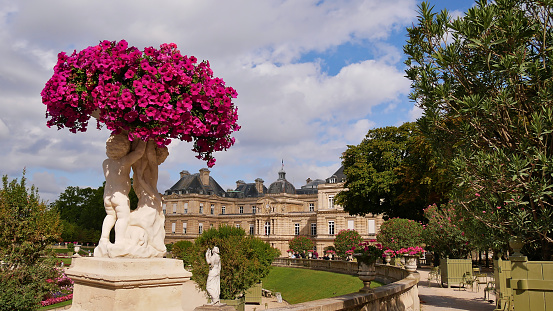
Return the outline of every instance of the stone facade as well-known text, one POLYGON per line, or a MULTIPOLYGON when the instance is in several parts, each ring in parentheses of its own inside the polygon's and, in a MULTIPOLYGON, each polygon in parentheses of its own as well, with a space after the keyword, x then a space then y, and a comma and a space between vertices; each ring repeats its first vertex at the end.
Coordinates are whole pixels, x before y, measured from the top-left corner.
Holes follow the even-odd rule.
POLYGON ((246 183, 241 180, 237 181, 237 189, 225 192, 209 174, 209 170, 203 169, 198 173, 193 175, 185 171, 181 172, 181 179, 172 187, 165 192, 164 201, 166 243, 172 243, 182 240, 193 241, 204 230, 222 225, 229 225, 243 228, 246 232, 262 239, 280 250, 283 256, 287 255, 288 241, 299 235, 307 236, 315 241, 317 252, 322 255, 324 247, 332 245, 336 234, 342 229, 354 229, 360 233, 364 239, 371 239, 375 237, 383 220, 381 215, 351 216, 340 206, 333 203, 335 195, 343 190, 345 180, 341 169, 325 180, 307 180, 305 185, 296 190, 286 179, 284 170, 279 171, 279 178, 267 188, 263 184, 264 180, 257 178, 254 183, 246 183))

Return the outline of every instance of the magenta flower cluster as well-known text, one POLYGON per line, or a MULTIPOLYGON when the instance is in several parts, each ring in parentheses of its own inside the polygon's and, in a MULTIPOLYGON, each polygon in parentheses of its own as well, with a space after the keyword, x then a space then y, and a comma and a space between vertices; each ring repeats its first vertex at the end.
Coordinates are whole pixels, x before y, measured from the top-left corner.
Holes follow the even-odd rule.
POLYGON ((371 261, 375 261, 382 256, 383 252, 383 248, 382 244, 378 243, 374 240, 366 241, 362 242, 350 249, 354 251, 354 255, 360 260, 371 261))
POLYGON ((421 256, 424 251, 425 253, 425 251, 422 247, 418 246, 414 247, 402 248, 400 250, 396 251, 396 254, 410 255, 413 256, 421 256))
POLYGON ((49 283, 55 283, 58 288, 54 291, 49 293, 45 296, 41 302, 41 306, 46 306, 58 303, 69 300, 73 298, 73 288, 74 282, 65 274, 63 269, 58 269, 59 276, 53 280, 51 279, 45 280, 49 283))
POLYGON ((41 301, 41 305, 42 307, 51 305, 70 300, 73 298, 73 294, 69 294, 64 296, 59 297, 51 298, 41 301))
POLYGON ((234 144, 235 140, 230 133, 239 130, 237 109, 231 100, 237 97, 237 92, 231 87, 227 87, 222 79, 214 77, 208 61, 198 63, 195 57, 182 55, 174 43, 162 44, 158 50, 150 46, 142 51, 135 47, 129 47, 127 42, 123 40, 118 42, 103 41, 98 46, 91 46, 79 52, 74 51, 70 56, 63 52, 58 55, 58 61, 54 68, 54 73, 41 93, 43 102, 47 107, 47 125, 62 128, 68 128, 73 133, 86 131, 91 116, 97 117, 97 128, 105 126, 115 134, 124 131, 128 132, 129 140, 139 138, 145 141, 152 139, 160 146, 167 146, 173 138, 194 143, 193 150, 198 153, 197 157, 207 161, 210 168, 216 162, 212 155, 214 151, 225 150, 234 144))

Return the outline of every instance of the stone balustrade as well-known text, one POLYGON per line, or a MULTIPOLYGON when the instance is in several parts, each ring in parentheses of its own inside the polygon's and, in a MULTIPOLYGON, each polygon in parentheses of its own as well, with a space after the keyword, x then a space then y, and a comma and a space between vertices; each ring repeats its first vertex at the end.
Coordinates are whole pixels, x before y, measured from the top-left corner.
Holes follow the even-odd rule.
MULTIPOLYGON (((320 311, 325 310, 379 310, 383 311, 392 310, 407 310, 420 311, 420 302, 418 296, 418 284, 420 277, 418 273, 411 273, 399 267, 376 264, 376 280, 384 285, 375 289, 370 292, 358 292, 340 296, 297 304, 271 310, 320 311)), ((278 258, 272 264, 276 266, 303 268, 355 275, 357 274, 357 262, 322 260, 283 258, 278 258)))

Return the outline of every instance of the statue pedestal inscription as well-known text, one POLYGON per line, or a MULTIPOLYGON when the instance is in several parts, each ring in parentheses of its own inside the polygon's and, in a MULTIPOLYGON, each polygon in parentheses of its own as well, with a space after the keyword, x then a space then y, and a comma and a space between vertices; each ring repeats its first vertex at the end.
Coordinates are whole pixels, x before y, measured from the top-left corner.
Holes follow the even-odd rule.
POLYGON ((74 296, 71 311, 95 311, 99 310, 122 311, 137 311, 142 310, 155 311, 159 310, 176 311, 182 311, 185 301, 183 295, 183 283, 190 281, 191 273, 185 270, 181 260, 161 258, 134 259, 124 258, 106 258, 82 257, 73 259, 71 267, 65 272, 74 282, 74 296))

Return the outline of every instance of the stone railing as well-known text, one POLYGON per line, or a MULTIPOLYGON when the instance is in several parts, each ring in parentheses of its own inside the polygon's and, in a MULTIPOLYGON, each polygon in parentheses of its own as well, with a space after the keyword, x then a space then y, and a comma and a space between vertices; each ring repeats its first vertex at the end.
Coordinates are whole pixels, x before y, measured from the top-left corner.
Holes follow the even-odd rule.
MULTIPOLYGON (((376 264, 376 281, 386 285, 376 288, 370 292, 358 292, 340 296, 287 306, 287 307, 271 309, 272 310, 294 310, 298 311, 305 310, 313 311, 318 310, 409 310, 417 311, 420 310, 420 302, 418 296, 418 289, 417 285, 420 277, 418 273, 411 273, 399 267, 376 264)), ((354 275, 357 274, 357 262, 323 260, 279 258, 272 263, 276 266, 280 266, 321 270, 354 275)))

